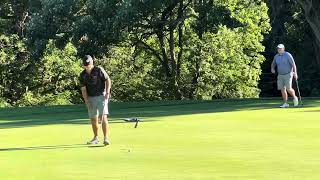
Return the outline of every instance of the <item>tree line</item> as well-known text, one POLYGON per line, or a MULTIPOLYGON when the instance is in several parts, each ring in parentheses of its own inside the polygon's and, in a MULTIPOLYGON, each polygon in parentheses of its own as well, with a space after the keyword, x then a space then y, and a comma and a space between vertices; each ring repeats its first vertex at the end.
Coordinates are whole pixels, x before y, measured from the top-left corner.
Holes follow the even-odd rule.
MULTIPOLYGON (((301 2, 287 2, 283 0, 284 5, 278 6, 276 1, 251 0, 92 0, 31 0, 27 1, 5 0, 0 2, 0 66, 1 70, 0 95, 0 104, 13 106, 81 103, 77 78, 82 69, 80 60, 83 55, 88 54, 94 56, 96 65, 102 66, 107 70, 113 81, 113 97, 114 101, 148 100, 241 98, 256 97, 260 95, 273 95, 272 84, 265 86, 260 82, 269 81, 262 73, 268 71, 267 66, 274 52, 273 46, 280 41, 288 44, 289 50, 303 45, 312 47, 309 51, 315 54, 317 42, 295 44, 311 31, 316 38, 317 30, 311 23, 317 24, 316 18, 306 18, 305 14, 318 15, 316 9, 312 11, 301 2), (306 26, 298 26, 303 22, 306 26), (290 6, 287 11, 286 5, 290 6)), ((309 59, 305 62, 301 60, 304 56, 301 51, 296 51, 298 62, 304 63, 316 72, 317 55, 309 59)), ((305 89, 309 94, 316 93, 320 85, 316 86, 309 82, 310 87, 305 89)))

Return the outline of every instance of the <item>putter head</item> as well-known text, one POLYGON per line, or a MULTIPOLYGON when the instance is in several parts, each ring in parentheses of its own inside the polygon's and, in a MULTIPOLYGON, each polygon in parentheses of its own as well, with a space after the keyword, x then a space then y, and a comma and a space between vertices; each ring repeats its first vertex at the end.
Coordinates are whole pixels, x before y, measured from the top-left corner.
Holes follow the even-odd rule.
POLYGON ((129 122, 137 122, 144 121, 140 118, 134 117, 130 118, 123 118, 124 121, 129 122))
POLYGON ((135 122, 135 124, 134 128, 137 128, 138 127, 138 123, 142 121, 142 119, 141 118, 133 117, 131 118, 123 118, 124 121, 129 122, 135 122))

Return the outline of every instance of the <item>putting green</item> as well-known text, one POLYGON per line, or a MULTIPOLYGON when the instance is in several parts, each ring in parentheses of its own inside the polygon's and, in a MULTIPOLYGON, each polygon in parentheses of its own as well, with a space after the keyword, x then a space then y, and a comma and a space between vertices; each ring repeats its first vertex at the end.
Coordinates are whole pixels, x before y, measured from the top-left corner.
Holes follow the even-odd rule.
POLYGON ((320 100, 310 99, 305 102, 305 107, 284 109, 276 108, 279 102, 274 100, 221 101, 199 102, 121 103, 111 105, 111 145, 107 147, 83 145, 92 137, 84 106, 35 107, 31 108, 0 109, 0 180, 18 179, 35 180, 89 180, 93 179, 168 180, 232 180, 239 179, 244 180, 277 179, 281 180, 292 179, 320 179, 320 100), (133 123, 124 123, 121 118, 132 117, 145 117, 136 130, 133 123))

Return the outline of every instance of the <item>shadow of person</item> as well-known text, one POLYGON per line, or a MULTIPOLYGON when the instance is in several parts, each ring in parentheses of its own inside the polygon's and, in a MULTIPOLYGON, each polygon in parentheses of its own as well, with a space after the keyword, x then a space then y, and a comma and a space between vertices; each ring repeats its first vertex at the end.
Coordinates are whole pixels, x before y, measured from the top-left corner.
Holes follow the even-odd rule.
POLYGON ((0 152, 9 151, 23 151, 40 150, 46 150, 59 149, 63 149, 67 150, 67 149, 84 148, 93 148, 106 147, 103 145, 96 145, 78 144, 73 144, 69 145, 62 145, 44 146, 38 146, 22 147, 4 148, 0 148, 0 152))

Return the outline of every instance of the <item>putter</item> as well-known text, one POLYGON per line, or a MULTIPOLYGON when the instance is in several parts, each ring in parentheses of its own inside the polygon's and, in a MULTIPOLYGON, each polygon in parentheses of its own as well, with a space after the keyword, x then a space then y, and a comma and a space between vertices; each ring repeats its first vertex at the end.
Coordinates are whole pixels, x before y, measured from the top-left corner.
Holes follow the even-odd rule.
POLYGON ((302 98, 300 92, 298 80, 296 78, 296 84, 299 98, 300 104, 302 107, 303 105, 302 98))
POLYGON ((135 124, 134 128, 137 128, 138 127, 138 123, 142 121, 142 119, 135 117, 131 118, 127 118, 123 119, 124 121, 129 122, 135 122, 135 124))

